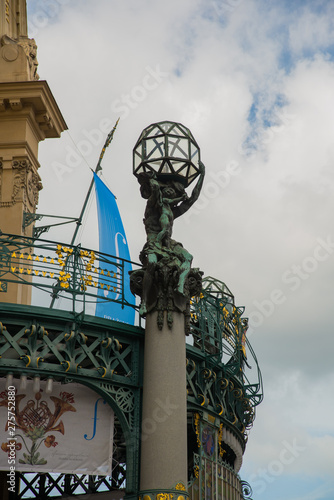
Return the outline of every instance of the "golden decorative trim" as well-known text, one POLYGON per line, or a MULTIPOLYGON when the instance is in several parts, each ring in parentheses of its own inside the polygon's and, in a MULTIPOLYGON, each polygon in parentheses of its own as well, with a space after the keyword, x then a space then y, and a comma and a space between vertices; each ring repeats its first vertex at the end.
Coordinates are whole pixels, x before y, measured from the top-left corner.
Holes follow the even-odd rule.
POLYGON ((222 441, 223 433, 223 424, 220 424, 220 428, 218 436, 219 454, 222 458, 225 452, 226 454, 226 450, 223 449, 221 445, 222 441))
POLYGON ((194 420, 195 430, 197 438, 197 443, 199 449, 201 445, 200 435, 200 432, 199 427, 200 429, 199 423, 200 417, 198 413, 195 413, 194 416, 194 420))
POLYGON ((175 489, 178 490, 186 491, 186 488, 182 482, 180 482, 176 484, 175 489))
POLYGON ((206 399, 204 395, 200 394, 198 395, 203 398, 203 400, 201 404, 201 406, 204 406, 206 401, 206 399))

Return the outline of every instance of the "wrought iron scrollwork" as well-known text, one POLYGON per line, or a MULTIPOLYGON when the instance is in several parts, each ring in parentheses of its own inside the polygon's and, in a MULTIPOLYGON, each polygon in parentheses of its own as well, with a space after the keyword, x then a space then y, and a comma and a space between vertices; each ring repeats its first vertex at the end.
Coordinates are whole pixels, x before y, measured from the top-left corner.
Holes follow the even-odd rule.
POLYGON ((247 481, 242 480, 241 483, 242 490, 243 500, 252 500, 253 491, 250 485, 247 481))

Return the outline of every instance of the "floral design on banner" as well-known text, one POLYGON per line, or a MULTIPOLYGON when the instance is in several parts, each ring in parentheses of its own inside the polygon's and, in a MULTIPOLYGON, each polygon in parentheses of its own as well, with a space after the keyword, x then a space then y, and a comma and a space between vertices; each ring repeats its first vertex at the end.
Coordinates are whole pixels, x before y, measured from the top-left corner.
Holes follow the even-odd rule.
MULTIPOLYGON (((59 419, 67 411, 77 412, 73 405, 75 402, 73 394, 63 391, 59 393, 59 397, 49 396, 55 406, 52 412, 49 407, 49 403, 43 399, 42 390, 34 394, 34 399, 28 400, 22 410, 19 408, 23 406, 26 394, 15 394, 15 416, 17 432, 14 437, 23 441, 16 443, 16 450, 20 450, 23 446, 26 450, 23 454, 23 459, 19 458, 19 463, 23 464, 38 465, 44 465, 48 462, 43 456, 41 445, 44 444, 46 448, 56 447, 58 445, 55 435, 48 433, 55 432, 59 432, 64 435, 65 431, 63 421, 59 419)), ((0 392, 0 406, 4 406, 8 407, 8 395, 7 391, 0 392)), ((1 447, 2 451, 8 453, 8 447, 7 443, 2 443, 1 447)), ((8 427, 8 420, 4 429, 7 431, 8 427)))

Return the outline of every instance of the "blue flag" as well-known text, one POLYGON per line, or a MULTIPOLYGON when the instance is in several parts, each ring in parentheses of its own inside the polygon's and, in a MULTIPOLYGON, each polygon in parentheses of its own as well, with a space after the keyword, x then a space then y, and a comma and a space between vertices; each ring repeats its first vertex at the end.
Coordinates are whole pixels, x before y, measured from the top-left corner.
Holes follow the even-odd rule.
MULTIPOLYGON (((99 251, 116 257, 115 262, 120 265, 123 259, 130 260, 130 255, 123 225, 115 198, 113 194, 98 176, 94 173, 95 188, 97 205, 99 233, 99 251)), ((125 305, 122 309, 122 304, 101 299, 122 300, 122 283, 119 266, 108 263, 104 263, 100 262, 100 268, 104 270, 104 274, 116 277, 116 286, 112 287, 101 286, 102 280, 98 289, 96 309, 95 314, 97 316, 134 325, 135 312, 135 308, 125 305)), ((124 262, 123 278, 123 287, 124 299, 129 303, 135 305, 135 298, 130 289, 129 271, 133 270, 130 262, 124 262)))

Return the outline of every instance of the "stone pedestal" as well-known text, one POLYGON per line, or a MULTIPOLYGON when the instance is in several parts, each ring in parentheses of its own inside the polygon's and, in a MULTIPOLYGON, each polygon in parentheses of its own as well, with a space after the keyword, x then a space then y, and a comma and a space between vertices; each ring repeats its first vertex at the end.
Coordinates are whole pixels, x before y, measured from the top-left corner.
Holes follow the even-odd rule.
MULTIPOLYGON (((149 499, 159 498, 159 494, 167 494, 171 490, 177 490, 179 494, 187 496, 185 489, 187 485, 187 410, 186 377, 185 328, 185 318, 183 313, 173 312, 173 326, 169 328, 166 320, 160 331, 157 325, 157 312, 148 313, 146 320, 145 341, 143 404, 141 455, 141 474, 140 487, 143 497, 149 499)), ((170 498, 165 496, 160 498, 170 498)))

